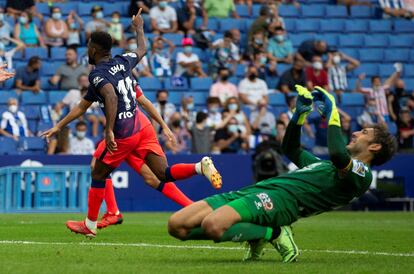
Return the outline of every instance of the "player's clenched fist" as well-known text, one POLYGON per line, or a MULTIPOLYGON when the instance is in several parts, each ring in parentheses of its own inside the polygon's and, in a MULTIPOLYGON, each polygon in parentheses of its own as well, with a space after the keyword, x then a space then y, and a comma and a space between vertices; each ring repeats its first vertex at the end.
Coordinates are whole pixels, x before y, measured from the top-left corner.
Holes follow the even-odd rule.
POLYGON ((312 110, 312 98, 313 100, 311 93, 304 87, 300 85, 295 85, 295 87, 298 93, 295 111, 291 119, 299 125, 303 125, 305 121, 306 117, 312 110))
POLYGON ((140 8, 137 13, 136 15, 133 15, 132 20, 132 24, 135 28, 139 29, 137 28, 143 28, 144 22, 144 21, 141 15, 142 9, 143 8, 140 8))

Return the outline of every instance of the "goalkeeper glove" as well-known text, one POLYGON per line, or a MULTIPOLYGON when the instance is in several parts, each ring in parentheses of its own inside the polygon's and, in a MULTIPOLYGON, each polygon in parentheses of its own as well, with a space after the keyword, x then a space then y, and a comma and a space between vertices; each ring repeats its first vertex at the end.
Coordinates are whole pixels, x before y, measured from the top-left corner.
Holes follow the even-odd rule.
POLYGON ((334 96, 324 89, 318 86, 317 86, 313 92, 312 93, 313 99, 316 105, 318 106, 317 109, 320 114, 328 119, 328 125, 334 125, 340 127, 340 121, 338 109, 337 109, 335 100, 334 96))
POLYGON ((296 107, 292 117, 292 121, 296 123, 298 125, 303 125, 307 116, 312 110, 312 100, 313 98, 311 93, 304 87, 300 85, 295 85, 295 87, 298 93, 296 104, 296 107))

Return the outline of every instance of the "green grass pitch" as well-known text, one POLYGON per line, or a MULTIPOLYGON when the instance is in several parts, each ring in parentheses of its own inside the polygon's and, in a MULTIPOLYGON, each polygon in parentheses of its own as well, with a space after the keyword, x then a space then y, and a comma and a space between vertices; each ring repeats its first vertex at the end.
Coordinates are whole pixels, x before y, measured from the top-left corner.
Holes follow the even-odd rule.
POLYGON ((181 242, 169 236, 166 229, 169 213, 137 213, 125 214, 124 224, 107 228, 99 232, 96 239, 88 240, 82 236, 71 233, 63 224, 68 218, 77 219, 84 216, 77 214, 0 214, 0 273, 181 273, 366 273, 414 273, 414 214, 406 213, 376 213, 334 212, 300 220, 294 225, 295 239, 302 252, 297 262, 292 264, 281 264, 279 255, 269 246, 262 261, 246 263, 240 261, 244 253, 241 244, 235 243, 216 244, 206 241, 181 242))

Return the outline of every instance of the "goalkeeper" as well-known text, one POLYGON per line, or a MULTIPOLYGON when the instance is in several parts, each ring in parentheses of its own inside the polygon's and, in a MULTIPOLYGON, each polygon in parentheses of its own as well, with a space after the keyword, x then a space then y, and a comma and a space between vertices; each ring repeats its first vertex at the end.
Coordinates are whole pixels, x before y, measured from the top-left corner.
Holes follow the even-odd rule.
POLYGON ((392 157, 396 149, 396 139, 383 127, 375 126, 353 133, 350 143, 346 145, 342 139, 340 120, 334 97, 318 86, 311 94, 305 87, 297 85, 298 96, 296 110, 287 128, 282 147, 285 154, 299 169, 295 171, 262 181, 254 185, 243 188, 237 191, 215 195, 193 204, 173 214, 169 219, 168 228, 171 235, 182 240, 204 240, 209 239, 219 242, 229 241, 240 242, 248 241, 247 250, 244 260, 259 259, 266 243, 272 244, 281 255, 283 262, 293 262, 300 253, 294 241, 290 225, 299 218, 319 214, 347 204, 355 197, 361 196, 368 188, 372 180, 371 165, 382 165, 392 157), (322 160, 301 148, 300 143, 301 128, 311 110, 314 102, 320 114, 328 120, 328 144, 330 160, 322 160))

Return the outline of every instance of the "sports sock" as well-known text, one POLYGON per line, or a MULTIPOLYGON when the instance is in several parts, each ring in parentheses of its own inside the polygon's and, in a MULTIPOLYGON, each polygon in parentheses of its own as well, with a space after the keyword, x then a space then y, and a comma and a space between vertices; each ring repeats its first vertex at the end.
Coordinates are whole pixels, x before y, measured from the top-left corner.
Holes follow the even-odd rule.
POLYGON ((117 204, 115 196, 114 191, 112 180, 111 178, 107 178, 105 182, 105 200, 107 208, 107 212, 113 214, 119 214, 119 210, 117 204))
POLYGON ((234 242, 241 242, 260 239, 270 240, 272 236, 273 229, 271 227, 267 227, 249 223, 238 223, 233 225, 226 231, 224 233, 221 237, 217 242, 233 241, 234 242))
POLYGON ((105 195, 105 180, 92 180, 91 188, 89 189, 88 196, 88 209, 87 218, 91 221, 95 222, 98 218, 100 208, 105 195))
POLYGON ((161 182, 158 188, 156 189, 158 190, 165 196, 180 205, 184 207, 185 207, 189 205, 194 202, 191 200, 183 193, 181 191, 174 183, 170 182, 167 183, 161 182))
POLYGON ((167 181, 172 181, 185 179, 193 176, 197 174, 195 166, 195 164, 175 164, 165 170, 165 176, 167 181))
POLYGON ((184 240, 208 240, 211 239, 206 236, 208 235, 205 235, 204 230, 200 227, 195 227, 197 228, 193 228, 184 240))

